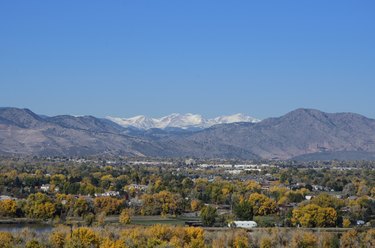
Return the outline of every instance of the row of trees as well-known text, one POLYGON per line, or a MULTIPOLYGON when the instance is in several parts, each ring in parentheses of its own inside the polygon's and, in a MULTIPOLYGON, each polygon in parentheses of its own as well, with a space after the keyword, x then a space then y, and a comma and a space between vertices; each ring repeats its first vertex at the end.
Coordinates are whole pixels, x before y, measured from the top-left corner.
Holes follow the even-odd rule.
POLYGON ((267 248, 273 247, 310 248, 337 248, 341 247, 346 248, 356 247, 371 248, 375 246, 375 229, 359 232, 354 230, 346 232, 340 236, 336 234, 323 232, 317 233, 307 232, 295 230, 291 231, 276 229, 272 229, 265 231, 257 231, 252 233, 248 233, 242 230, 234 230, 230 232, 205 232, 202 228, 186 227, 174 227, 162 225, 157 225, 144 228, 113 229, 91 228, 84 227, 76 228, 70 232, 70 228, 62 227, 57 228, 50 233, 45 233, 37 235, 27 230, 15 234, 4 232, 0 232, 0 239, 1 247, 8 248, 18 247, 35 248, 43 248, 47 247, 58 248, 119 248, 158 247, 195 248, 207 248, 211 247, 220 248, 248 248, 252 247, 267 248))
POLYGON ((59 194, 54 198, 42 193, 30 194, 26 200, 16 200, 8 199, 0 201, 0 216, 5 217, 26 217, 36 219, 50 219, 56 216, 60 218, 73 217, 86 217, 95 214, 103 213, 103 214, 108 215, 119 214, 122 209, 126 208, 125 200, 109 197, 99 197, 94 199, 82 197, 77 198, 71 195, 59 194))
MULTIPOLYGON (((357 219, 364 216, 368 216, 367 219, 371 219, 375 207, 374 202, 371 198, 364 197, 353 200, 348 203, 349 211, 343 212, 342 207, 346 206, 345 201, 325 193, 319 195, 309 201, 301 202, 298 207, 291 209, 286 213, 280 212, 276 200, 260 193, 252 193, 247 198, 241 197, 235 199, 232 207, 234 215, 225 215, 221 217, 225 218, 222 222, 234 220, 252 220, 254 216, 266 216, 276 214, 289 220, 290 225, 308 227, 327 227, 344 226, 344 220, 346 220, 345 226, 349 226, 357 219)), ((129 207, 124 199, 112 197, 98 197, 93 199, 86 197, 76 197, 72 195, 58 194, 52 197, 42 193, 31 194, 26 200, 16 200, 8 199, 0 201, 0 216, 5 217, 27 217, 37 219, 50 219, 56 216, 63 220, 69 217, 79 217, 91 219, 97 214, 112 215, 118 215, 124 209, 129 207)), ((133 207, 132 212, 136 214, 149 215, 177 215, 187 211, 201 211, 201 215, 205 215, 207 209, 201 200, 195 199, 190 200, 181 198, 183 197, 179 194, 166 191, 162 191, 154 194, 144 194, 141 198, 143 203, 138 207, 133 207)), ((214 214, 209 217, 210 221, 203 221, 208 225, 213 225, 217 216, 214 214)), ((290 195, 290 191, 286 191, 283 195, 290 195)), ((216 211, 216 206, 211 208, 216 211)), ((283 199, 282 195, 278 198, 283 199)), ((210 210, 208 213, 215 212, 210 210)))

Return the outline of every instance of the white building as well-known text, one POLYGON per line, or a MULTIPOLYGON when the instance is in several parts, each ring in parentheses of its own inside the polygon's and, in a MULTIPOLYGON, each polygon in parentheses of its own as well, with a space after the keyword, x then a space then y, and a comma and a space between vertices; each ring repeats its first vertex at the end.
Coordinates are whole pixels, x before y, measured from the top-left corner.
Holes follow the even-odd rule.
POLYGON ((50 189, 50 184, 44 184, 39 188, 44 192, 48 192, 50 189))
POLYGON ((148 186, 146 185, 135 184, 131 184, 127 186, 129 189, 134 188, 132 189, 144 191, 147 190, 148 186))
POLYGON ((117 191, 107 191, 107 192, 101 194, 99 193, 95 193, 95 195, 94 193, 95 197, 110 197, 108 196, 116 197, 120 196, 120 193, 117 191))
POLYGON ((306 200, 310 200, 314 197, 310 195, 306 195, 305 198, 306 200))

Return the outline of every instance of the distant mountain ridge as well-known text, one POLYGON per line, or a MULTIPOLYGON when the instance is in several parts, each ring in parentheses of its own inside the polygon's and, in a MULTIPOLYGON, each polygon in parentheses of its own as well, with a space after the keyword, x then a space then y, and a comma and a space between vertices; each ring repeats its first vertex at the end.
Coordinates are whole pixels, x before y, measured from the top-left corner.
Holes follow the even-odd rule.
POLYGON ((241 122, 249 122, 253 123, 258 122, 261 120, 242 114, 237 114, 226 116, 221 116, 214 118, 209 119, 207 118, 203 118, 201 115, 188 113, 189 114, 181 114, 175 113, 170 115, 159 118, 153 118, 147 117, 142 115, 129 118, 109 117, 111 116, 106 117, 107 119, 112 121, 124 127, 135 127, 141 129, 147 129, 158 128, 162 129, 169 128, 179 128, 183 129, 196 128, 200 129, 207 128, 214 125, 230 123, 241 122))
POLYGON ((0 154, 13 155, 72 156, 93 155, 108 155, 177 157, 222 158, 255 159, 301 159, 305 160, 324 159, 375 159, 375 120, 353 113, 326 113, 311 109, 298 109, 276 118, 269 118, 259 122, 240 122, 220 124, 197 130, 191 129, 183 129, 175 127, 141 129, 130 126, 125 127, 106 119, 98 118, 91 116, 83 116, 77 117, 65 115, 51 117, 38 115, 27 109, 9 108, 0 108, 0 154))

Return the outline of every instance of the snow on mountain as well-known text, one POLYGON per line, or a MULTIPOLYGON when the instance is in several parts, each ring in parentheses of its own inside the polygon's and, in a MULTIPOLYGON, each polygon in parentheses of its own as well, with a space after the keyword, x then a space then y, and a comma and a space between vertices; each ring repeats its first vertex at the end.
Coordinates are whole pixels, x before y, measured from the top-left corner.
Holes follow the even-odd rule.
POLYGON ((135 127, 140 129, 144 129, 157 128, 164 129, 170 127, 180 128, 184 129, 193 128, 206 128, 214 125, 227 123, 244 122, 250 122, 255 123, 261 121, 257 119, 243 114, 237 114, 226 116, 220 116, 215 118, 209 119, 203 118, 201 115, 188 113, 189 114, 183 114, 173 113, 173 114, 159 118, 150 118, 142 115, 129 118, 112 117, 108 116, 106 118, 122 126, 127 127, 135 127))
POLYGON ((259 122, 259 120, 249 116, 244 115, 244 114, 239 113, 237 114, 226 116, 220 116, 213 119, 217 124, 227 123, 244 122, 259 122))

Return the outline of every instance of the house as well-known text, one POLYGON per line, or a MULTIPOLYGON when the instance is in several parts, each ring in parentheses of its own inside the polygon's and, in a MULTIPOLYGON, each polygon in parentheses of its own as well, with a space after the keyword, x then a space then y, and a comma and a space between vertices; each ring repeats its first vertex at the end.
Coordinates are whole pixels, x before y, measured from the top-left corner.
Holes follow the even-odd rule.
POLYGON ((306 200, 310 200, 314 197, 310 195, 306 195, 305 198, 306 200))
POLYGON ((116 197, 120 196, 120 193, 117 191, 107 191, 107 192, 100 194, 102 193, 95 193, 95 197, 116 197))
POLYGON ((50 184, 42 184, 42 187, 41 185, 40 190, 44 192, 48 192, 50 189, 50 184))
POLYGON ((228 226, 231 227, 243 228, 248 229, 257 227, 257 223, 254 221, 234 221, 230 223, 229 222, 228 226))
POLYGON ((136 190, 144 191, 147 190, 148 186, 146 185, 134 184, 130 184, 128 187, 129 189, 132 188, 136 190))

